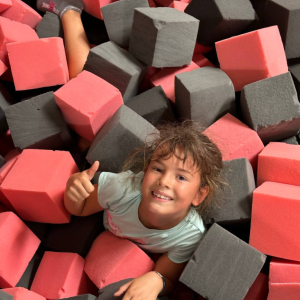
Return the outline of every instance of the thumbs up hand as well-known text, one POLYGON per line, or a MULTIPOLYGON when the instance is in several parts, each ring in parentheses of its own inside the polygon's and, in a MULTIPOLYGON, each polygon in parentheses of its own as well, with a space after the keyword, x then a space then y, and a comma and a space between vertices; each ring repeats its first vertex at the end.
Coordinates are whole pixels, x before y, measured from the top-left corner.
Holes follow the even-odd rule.
POLYGON ((79 172, 74 174, 68 179, 66 187, 65 195, 71 200, 75 202, 78 202, 83 201, 90 196, 90 195, 94 190, 95 189, 92 183, 90 182, 99 168, 99 161, 95 161, 92 166, 88 169, 82 172, 79 172))

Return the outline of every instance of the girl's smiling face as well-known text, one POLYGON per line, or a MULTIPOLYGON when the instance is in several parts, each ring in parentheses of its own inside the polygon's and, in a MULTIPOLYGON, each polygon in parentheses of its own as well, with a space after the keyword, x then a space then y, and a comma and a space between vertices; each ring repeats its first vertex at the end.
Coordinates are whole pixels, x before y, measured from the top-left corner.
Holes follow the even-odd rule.
POLYGON ((145 173, 142 186, 143 206, 147 208, 148 211, 157 215, 168 216, 174 221, 176 220, 180 222, 187 214, 191 205, 198 206, 205 198, 208 193, 208 187, 203 187, 199 190, 201 183, 200 173, 194 165, 191 159, 189 157, 183 164, 183 153, 178 150, 175 155, 159 159, 155 154, 145 173))

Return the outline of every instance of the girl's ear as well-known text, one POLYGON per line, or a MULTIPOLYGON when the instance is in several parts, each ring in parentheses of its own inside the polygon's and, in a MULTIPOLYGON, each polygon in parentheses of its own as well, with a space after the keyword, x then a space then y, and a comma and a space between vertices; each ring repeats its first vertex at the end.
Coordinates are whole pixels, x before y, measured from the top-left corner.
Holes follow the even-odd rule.
POLYGON ((205 199, 209 192, 209 186, 205 186, 201 188, 198 192, 196 196, 192 202, 193 205, 196 206, 200 205, 203 200, 205 199))

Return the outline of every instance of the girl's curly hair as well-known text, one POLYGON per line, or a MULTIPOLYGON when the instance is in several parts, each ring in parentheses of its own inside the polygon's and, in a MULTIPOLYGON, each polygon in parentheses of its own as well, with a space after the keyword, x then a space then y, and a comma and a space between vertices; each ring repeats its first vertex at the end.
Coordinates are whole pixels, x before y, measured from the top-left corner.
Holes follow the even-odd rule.
POLYGON ((207 136, 203 134, 203 128, 197 123, 191 120, 187 120, 181 123, 167 123, 157 126, 158 131, 149 135, 148 136, 143 146, 136 148, 126 159, 122 171, 130 170, 135 174, 141 171, 146 171, 155 153, 155 159, 166 158, 175 155, 178 159, 182 159, 184 164, 188 158, 192 158, 193 167, 196 167, 200 174, 201 182, 199 189, 205 186, 209 186, 209 192, 206 198, 196 209, 200 215, 205 214, 213 204, 219 205, 217 200, 222 198, 219 195, 223 193, 226 182, 222 176, 222 167, 223 169, 222 155, 219 149, 207 136), (178 150, 184 154, 183 158, 178 156, 178 150), (158 148, 161 151, 157 152, 158 148), (212 198, 214 201, 211 203, 212 198))

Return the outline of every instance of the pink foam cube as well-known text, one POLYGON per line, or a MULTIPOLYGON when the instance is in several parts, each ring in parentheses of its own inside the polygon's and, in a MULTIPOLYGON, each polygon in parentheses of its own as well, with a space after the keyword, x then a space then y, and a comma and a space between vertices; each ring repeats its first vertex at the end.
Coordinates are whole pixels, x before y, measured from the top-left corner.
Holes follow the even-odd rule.
POLYGON ((94 292, 94 287, 84 271, 84 259, 79 255, 75 253, 55 252, 46 251, 42 259, 31 286, 31 290, 43 296, 48 299, 57 299, 66 298, 89 293, 94 292))
POLYGON ((265 254, 277 257, 291 260, 300 261, 300 187, 286 184, 270 182, 266 182, 253 191, 252 216, 251 221, 250 240, 249 244, 265 254))
POLYGON ((1 16, 14 21, 29 25, 31 28, 35 29, 39 23, 42 19, 41 15, 39 14, 32 8, 24 2, 20 0, 11 0, 12 4, 13 5, 1 13, 1 16))
POLYGON ((170 7, 178 10, 184 12, 184 11, 188 5, 188 3, 180 1, 174 1, 168 6, 170 7))
POLYGON ((245 157, 248 159, 252 166, 254 172, 256 172, 258 155, 262 150, 264 146, 261 140, 255 131, 251 129, 236 118, 228 113, 210 126, 204 132, 211 140, 215 142, 221 151, 223 156, 223 160, 230 160, 245 157))
POLYGON ((72 174, 79 171, 70 153, 66 151, 58 151, 34 149, 25 149, 21 154, 5 178, 1 185, 2 191, 18 213, 24 220, 47 223, 68 223, 70 220, 70 215, 63 203, 64 193, 67 181, 72 174))
POLYGON ((114 235, 114 234, 107 230, 99 235, 93 244, 86 258, 85 271, 89 277, 99 289, 100 289, 114 282, 129 278, 135 278, 144 274, 154 269, 154 263, 146 253, 135 244, 128 240, 114 235))
POLYGON ((300 186, 300 145, 294 145, 283 143, 275 142, 271 142, 265 147, 258 157, 258 161, 257 184, 259 187, 263 182, 268 181, 283 183, 300 186))
POLYGON ((122 95, 118 89, 103 79, 87 71, 83 71, 75 78, 70 81, 54 93, 55 99, 57 104, 60 108, 65 119, 69 126, 80 135, 86 139, 92 141, 100 129, 105 123, 117 110, 123 103, 122 95))
POLYGON ((46 298, 33 292, 26 289, 22 287, 17 287, 13 288, 9 288, 1 290, 13 296, 14 298, 12 299, 17 300, 46 300, 46 298))
POLYGON ((300 283, 300 262, 299 262, 277 258, 273 257, 270 264, 270 283, 300 283))
POLYGON ((0 77, 7 69, 6 65, 0 60, 0 77))
POLYGON ((84 4, 84 10, 88 13, 95 17, 100 19, 103 20, 103 16, 101 11, 101 7, 117 1, 118 0, 83 0, 84 4))
POLYGON ((145 76, 141 85, 140 86, 140 91, 142 92, 152 88, 153 87, 150 81, 150 78, 156 74, 162 68, 157 68, 149 66, 148 67, 148 71, 145 76))
POLYGON ((266 300, 268 295, 268 276, 260 272, 258 276, 250 288, 246 296, 245 296, 244 300, 266 300))
POLYGON ((272 26, 229 38, 218 42, 216 42, 216 49, 221 68, 231 79, 234 85, 236 91, 240 91, 244 86, 253 82, 288 72, 288 68, 284 48, 279 31, 277 26, 272 26))
POLYGON ((12 1, 10 0, 1 0, 0 3, 0 13, 12 6, 12 1))
POLYGON ((215 65, 210 62, 202 53, 197 53, 193 55, 192 61, 198 65, 200 67, 205 67, 209 66, 211 67, 215 67, 215 65))
POLYGON ((40 241, 28 227, 23 222, 19 217, 12 212, 1 212, 0 217, 0 288, 7 288, 14 287, 18 282, 27 268, 28 264, 34 255, 40 243, 40 241))
POLYGON ((68 68, 67 64, 65 51, 62 38, 55 37, 53 38, 45 38, 34 41, 12 43, 7 45, 8 54, 16 90, 25 90, 57 85, 64 84, 69 80, 68 68))
POLYGON ((269 294, 267 300, 299 300, 300 290, 300 283, 271 283, 269 287, 269 294))
POLYGON ((0 58, 3 63, 7 66, 9 66, 9 62, 8 58, 6 45, 9 43, 16 42, 20 42, 34 40, 38 40, 39 38, 35 31, 29 26, 25 24, 22 24, 18 22, 12 21, 3 17, 0 17, 0 58))
MULTIPOLYGON (((196 42, 194 50, 194 54, 198 53, 202 53, 203 54, 207 53, 213 49, 212 47, 207 47, 200 44, 196 42)), ((186 0, 188 1, 190 0, 186 0)))
POLYGON ((175 103, 175 76, 178 74, 194 70, 195 69, 199 68, 199 66, 193 62, 191 62, 191 64, 187 66, 181 67, 167 67, 162 69, 153 76, 150 79, 150 83, 151 82, 153 86, 158 86, 160 85, 169 99, 170 100, 175 103))

